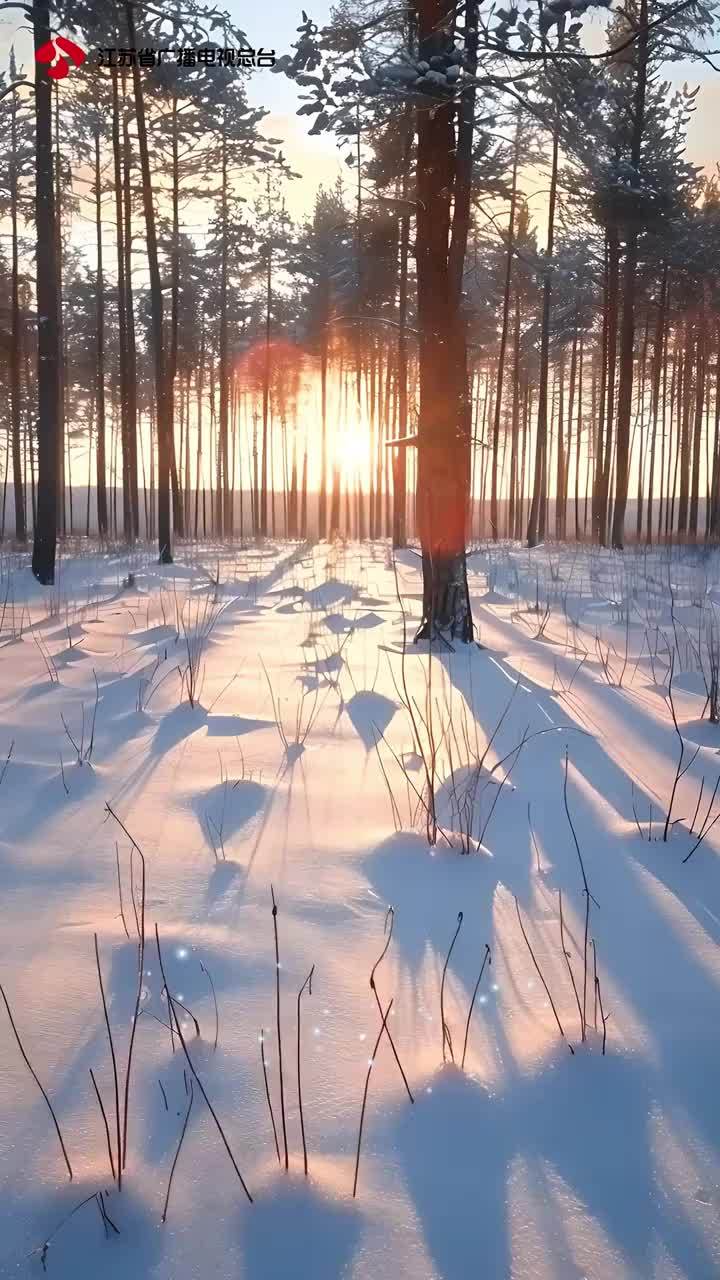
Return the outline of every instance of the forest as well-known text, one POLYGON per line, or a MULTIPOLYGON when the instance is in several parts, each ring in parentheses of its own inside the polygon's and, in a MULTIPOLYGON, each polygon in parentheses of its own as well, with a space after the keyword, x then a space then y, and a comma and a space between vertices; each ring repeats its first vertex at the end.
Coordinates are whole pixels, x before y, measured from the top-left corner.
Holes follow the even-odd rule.
POLYGON ((427 2, 405 12, 373 2, 354 17, 341 4, 322 28, 305 14, 292 50, 251 71, 221 60, 222 49, 249 47, 229 16, 196 1, 165 12, 133 3, 23 5, 40 49, 56 28, 75 33, 90 56, 73 74, 53 79, 41 61, 28 73, 11 48, 2 81, 2 384, 2 537, 34 542, 35 573, 52 580, 56 535, 157 540, 162 558, 171 559, 173 539, 277 533, 290 537, 412 537, 458 549, 473 537, 590 540, 622 549, 626 539, 715 538, 720 527, 720 417, 716 256, 718 175, 696 169, 683 155, 698 89, 671 89, 666 77, 674 62, 708 61, 713 12, 705 3, 644 4, 621 10, 555 0, 536 11, 427 2), (246 96, 247 77, 274 73, 294 79, 310 134, 333 133, 349 170, 347 180, 316 192, 311 217, 300 223, 286 212, 286 184, 300 181, 246 96))
POLYGON ((720 387, 720 165, 715 161, 720 19, 715 0, 321 0, 254 6, 233 0, 0 0, 0 1277, 124 1280, 704 1280, 720 1275, 720 387))

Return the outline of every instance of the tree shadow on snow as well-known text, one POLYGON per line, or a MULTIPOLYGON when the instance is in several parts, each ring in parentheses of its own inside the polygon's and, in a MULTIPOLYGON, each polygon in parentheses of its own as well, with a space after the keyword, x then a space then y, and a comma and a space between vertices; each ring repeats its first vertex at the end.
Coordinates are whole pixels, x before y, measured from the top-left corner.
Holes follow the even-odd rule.
POLYGON ((700 1236, 664 1192, 653 1171, 653 1136, 648 1126, 654 1097, 643 1070, 629 1058, 577 1053, 574 1059, 563 1048, 539 1072, 528 1075, 510 1069, 498 1092, 490 1093, 454 1068, 443 1068, 418 1095, 416 1107, 402 1106, 391 1122, 389 1137, 399 1155, 429 1250, 443 1280, 465 1280, 474 1267, 489 1277, 510 1276, 512 1269, 510 1230, 510 1178, 515 1161, 521 1158, 530 1172, 538 1217, 532 1224, 545 1240, 544 1253, 554 1252, 558 1265, 553 1274, 575 1274, 577 1262, 564 1230, 568 1207, 556 1181, 558 1177, 605 1232, 610 1246, 621 1250, 637 1275, 650 1275, 656 1242, 661 1241, 683 1275, 713 1275, 714 1264, 700 1236))
POLYGON ((242 1238, 245 1258, 244 1276, 249 1280, 285 1280, 301 1274, 313 1280, 339 1280, 352 1260, 359 1234, 359 1214, 356 1208, 323 1193, 313 1182, 291 1175, 275 1182, 271 1189, 259 1197, 246 1216, 242 1238))

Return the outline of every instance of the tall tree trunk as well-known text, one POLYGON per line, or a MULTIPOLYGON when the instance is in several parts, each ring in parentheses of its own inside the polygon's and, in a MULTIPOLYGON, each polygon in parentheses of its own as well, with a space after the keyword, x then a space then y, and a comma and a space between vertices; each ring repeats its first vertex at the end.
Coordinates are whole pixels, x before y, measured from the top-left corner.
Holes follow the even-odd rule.
POLYGON ((708 529, 708 536, 716 540, 720 533, 720 323, 716 323, 715 329, 716 343, 716 366, 715 389, 714 424, 710 517, 708 529))
MULTIPOLYGON (((19 105, 17 94, 12 92, 10 104, 11 147, 9 173, 11 231, 11 334, 10 357, 10 427, 12 443, 13 488, 15 513, 15 536, 18 542, 24 544, 27 537, 25 491, 23 481, 21 431, 21 319, 19 293, 18 197, 18 128, 17 121, 19 105)), ((14 54, 11 50, 11 79, 15 80, 14 54)), ((7 483, 7 465, 4 482, 7 483)))
MULTIPOLYGON (((170 502, 170 472, 173 449, 173 413, 172 400, 167 393, 163 322, 163 302, 154 205, 144 100, 140 69, 136 61, 133 67, 133 79, 139 151, 140 155, 150 287, 158 445, 158 534, 160 563, 172 563, 172 540, 170 502)), ((130 48, 136 48, 133 2, 124 4, 130 48)))
MULTIPOLYGON (((623 270, 623 295, 620 346, 617 433, 615 500, 612 529, 612 546, 618 550, 624 547, 624 530, 629 478, 629 449, 634 363, 636 278, 638 265, 638 228, 632 224, 626 231, 625 260, 623 270)), ((636 79, 632 120, 631 165, 640 178, 641 151, 645 124, 645 109, 648 56, 648 0, 640 0, 638 31, 636 46, 636 79)))
POLYGON ((509 221, 507 236, 506 258, 500 343, 499 348, 492 448, 491 506, 490 519, 492 538, 497 540, 499 533, 498 504, 498 459, 505 357, 509 327, 510 302, 514 248, 517 193, 517 179, 519 155, 520 125, 520 115, 518 111, 513 161, 509 221))
MULTIPOLYGON (((60 379, 60 353, 57 240, 52 127, 52 83, 42 62, 35 61, 36 163, 35 205, 38 332, 38 456, 37 516, 35 523, 32 572, 43 585, 54 584, 57 531, 58 498, 60 379)), ((32 15, 34 46, 36 52, 51 39, 49 0, 33 0, 32 15)))
MULTIPOLYGON (((126 223, 124 203, 123 152, 122 133, 123 127, 120 118, 119 74, 115 68, 111 72, 112 98, 112 135, 115 206, 117 274, 118 358, 120 422, 123 445, 123 458, 127 457, 128 415, 128 406, 130 391, 130 372, 128 362, 128 350, 126 312, 127 302, 126 275, 128 256, 125 243, 126 223)), ((124 509, 125 533, 129 534, 128 510, 124 509)), ((123 77, 123 110, 126 110, 124 99, 125 82, 123 77)), ((129 491, 124 476, 126 496, 129 491)), ((116 496, 113 488, 113 506, 116 496)), ((115 455, 111 448, 111 459, 115 455)))
MULTIPOLYGON (((400 223, 397 367, 397 433, 400 438, 407 436, 408 410, 408 361, 407 338, 409 241, 410 237, 410 218, 407 206, 413 137, 410 108, 406 107, 404 117, 405 141, 401 184, 402 214, 400 223)), ((393 449, 392 458, 393 492, 393 546, 397 549, 405 547, 407 540, 407 458, 406 447, 393 449)))
POLYGON ((66 529, 65 486, 65 453, 67 445, 69 461, 69 445, 66 439, 67 354, 66 350, 62 299, 63 287, 62 195, 59 102, 59 86, 56 80, 53 85, 54 95, 54 105, 55 159, 54 166, 55 200, 56 268, 57 276, 57 315, 59 356, 58 377, 58 506, 57 514, 58 531, 64 533, 66 529))
POLYGON ((325 278, 322 283, 323 295, 320 364, 321 435, 320 442, 320 473, 318 495, 318 538, 325 538, 327 533, 327 472, 328 468, 327 413, 329 348, 329 282, 325 278))
MULTIPOLYGON (((122 244, 125 262, 123 281, 124 291, 124 310, 126 341, 126 394, 125 447, 127 455, 124 470, 127 474, 128 497, 127 510, 130 538, 136 538, 139 533, 137 373, 137 368, 133 290, 132 237, 131 143, 128 111, 123 109, 123 145, 122 149, 123 181, 124 232, 122 244)), ((123 74, 123 104, 125 109, 125 78, 123 74)))
POLYGON ((509 538, 519 537, 519 510, 521 506, 521 488, 519 475, 518 456, 520 415, 521 377, 520 365, 521 357, 521 305, 520 292, 516 288, 514 305, 513 352, 513 380, 512 395, 510 473, 507 531, 509 538))
POLYGON ((108 519, 106 477, 106 438, 105 363, 105 294, 102 225, 102 190, 100 130, 98 125, 95 130, 95 203, 96 225, 96 437, 96 500, 98 535, 103 540, 108 537, 108 519))
MULTIPOLYGON (((178 357, 180 273, 179 162, 179 118, 177 93, 173 91, 171 118, 172 185, 171 284, 170 340, 168 353, 167 392, 174 405, 178 357)), ((173 520, 177 536, 183 537, 185 530, 184 507, 177 461, 173 441, 173 455, 171 469, 173 520)), ((182 444, 180 444, 180 467, 182 467, 182 444)), ((173 407, 173 422, 176 416, 173 407)))
POLYGON ((645 391, 647 375, 647 358, 649 342, 649 314, 646 318, 644 338, 642 346, 642 352, 636 414, 639 418, 640 439, 638 467, 636 526, 636 540, 641 539, 645 494, 644 490, 645 472, 645 391))
MULTIPOLYGON (((470 467, 470 418, 467 397, 466 340, 460 313, 460 289, 469 222, 469 165, 472 154, 473 113, 469 105, 472 93, 463 96, 456 152, 451 101, 417 111, 417 223, 416 242, 420 396, 416 498, 416 516, 421 545, 423 572, 423 617, 417 638, 433 638, 438 634, 470 640, 473 632, 467 583, 465 547, 470 467), (453 241, 449 251, 451 197, 455 186, 453 241)), ((419 57, 428 62, 452 46, 451 24, 454 7, 450 0, 418 0, 419 57)), ((469 40, 476 40, 477 22, 468 24, 469 40)), ((469 0, 467 10, 476 13, 475 0, 469 0)))
MULTIPOLYGON (((651 419, 650 427, 651 431, 650 464, 647 499, 646 524, 646 540, 649 545, 652 541, 652 511, 654 499, 654 488, 656 457, 656 447, 660 408, 661 379, 665 341, 665 324, 668 284, 668 265, 664 262, 653 347, 653 356, 650 409, 651 419)), ((661 490, 662 488, 662 467, 661 469, 661 490)))
POLYGON ((563 434, 564 424, 564 394, 566 353, 564 347, 560 353, 558 364, 555 371, 555 380, 559 388, 559 399, 557 417, 557 443, 556 480, 555 523, 556 538, 560 541, 563 537, 564 483, 565 471, 565 443, 563 434))
POLYGON ((581 451, 583 416, 584 370, 584 335, 581 330, 579 337, 578 358, 578 385, 575 460, 574 501, 575 540, 580 541, 580 493, 581 451))
POLYGON ((532 547, 545 538, 547 499, 548 386, 549 374, 549 346, 552 290, 551 263, 554 249, 555 215, 557 196, 559 143, 559 113, 555 121, 553 135, 545 265, 542 300, 539 385, 533 494, 528 523, 527 538, 528 546, 532 547))
MULTIPOLYGON (((266 251, 265 308, 265 332, 263 378, 262 421, 262 460, 260 510, 260 535, 266 537, 268 533, 268 485, 270 441, 270 388, 271 366, 270 354, 271 350, 271 316, 273 277, 273 246, 269 229, 266 251)), ((268 207, 269 205, 269 177, 268 179, 268 207)), ((270 207, 267 212, 270 218, 270 207)))
POLYGON ((225 111, 222 119, 221 152, 220 228, 221 232, 220 277, 220 305, 218 359, 219 401, 217 460, 216 526, 219 536, 229 537, 231 532, 229 423, 229 344, 228 321, 228 166, 227 121, 225 111))
POLYGON ((679 369, 678 386, 679 474, 680 487, 678 509, 678 533, 687 534, 690 490, 691 444, 690 435, 691 384, 692 368, 692 354, 694 346, 693 325, 691 318, 687 316, 685 324, 684 355, 679 369))
POLYGON ((697 335, 695 367, 695 391, 692 478, 689 523, 689 531, 692 536, 697 536, 698 528, 699 488, 702 434, 702 424, 704 404, 706 355, 705 342, 705 310, 703 306, 700 311, 697 335))
MULTIPOLYGON (((202 467, 203 451, 204 374, 205 368, 205 314, 203 309, 200 318, 201 328, 198 367, 196 378, 196 476, 194 502, 194 516, 193 520, 194 538, 198 540, 200 490, 203 483, 202 467)), ((203 486, 203 514, 205 509, 204 486, 203 486)), ((205 528, 202 535, 205 536, 205 528)))

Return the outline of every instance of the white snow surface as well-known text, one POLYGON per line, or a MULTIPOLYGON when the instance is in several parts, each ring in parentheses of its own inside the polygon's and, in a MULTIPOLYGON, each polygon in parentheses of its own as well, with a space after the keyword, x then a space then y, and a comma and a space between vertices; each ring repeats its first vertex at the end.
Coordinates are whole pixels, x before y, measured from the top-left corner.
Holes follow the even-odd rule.
POLYGON ((469 556, 469 577, 480 646, 414 647, 421 599, 420 558, 410 550, 397 554, 397 584, 387 544, 179 548, 174 566, 158 567, 149 550, 65 554, 55 589, 40 589, 20 553, 0 560, 0 979, 26 1053, 55 1109, 74 1175, 70 1182, 51 1117, 0 1008, 0 1276, 50 1275, 62 1280, 288 1280, 709 1280, 720 1273, 720 823, 694 848, 719 773, 720 728, 706 717, 707 646, 720 563, 682 549, 625 553, 499 546, 469 556), (114 1083, 93 947, 96 933, 118 1069, 121 1118, 138 975, 139 860, 132 839, 146 859, 145 952, 129 1092, 126 1161, 121 1192, 113 1185, 103 1122, 89 1073, 94 1070, 116 1147, 114 1083), (253 1200, 249 1202, 197 1083, 163 1224, 163 1204, 188 1105, 189 1061, 168 1028, 154 924, 189 1056, 253 1200), (436 737, 438 841, 428 845, 425 768, 405 701, 436 737), (591 949, 586 967, 583 874, 563 799, 567 755, 567 804, 582 856, 607 1034, 605 1054, 591 949), (375 981, 414 1102, 410 1101, 387 1036, 377 1039, 382 1020, 368 979, 393 923, 392 936, 375 981), (313 966, 312 989, 301 996, 300 1054, 309 1175, 304 1177, 298 1086, 298 992, 313 966), (275 999, 278 972, 289 1171, 285 1172, 275 999), (661 838, 682 735, 688 768, 678 785, 667 842, 661 838), (363 1089, 372 1058, 356 1197, 353 1186, 363 1089), (467 1015, 487 943, 491 954, 475 999, 461 1068, 467 1015), (282 1163, 277 1159, 262 1070, 263 1047, 282 1163), (280 969, 275 965, 271 887, 277 904, 280 969), (667 706, 670 652, 678 734, 667 706), (103 1224, 97 1191, 117 1232, 103 1224), (469 797, 462 820, 452 794, 469 797))

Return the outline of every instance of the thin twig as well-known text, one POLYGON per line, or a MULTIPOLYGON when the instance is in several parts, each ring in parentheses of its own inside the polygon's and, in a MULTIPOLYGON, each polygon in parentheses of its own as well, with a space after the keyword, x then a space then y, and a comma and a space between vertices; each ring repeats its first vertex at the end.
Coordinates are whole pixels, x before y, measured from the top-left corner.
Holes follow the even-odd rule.
POLYGON ((129 1096, 133 1052, 142 995, 144 971, 145 931, 146 867, 145 858, 136 840, 129 833, 124 825, 118 818, 109 804, 106 804, 106 811, 118 824, 131 841, 130 859, 131 871, 135 852, 139 855, 141 866, 141 887, 139 933, 138 976, 135 1005, 132 1018, 125 1078, 123 1110, 123 1137, 122 1154, 119 1161, 124 1170, 127 1157, 127 1136, 129 1096))
POLYGON ((393 1004, 392 997, 385 1012, 372 1055, 368 1063, 368 1069, 365 1082, 359 1127, 355 1169, 353 1189, 353 1199, 356 1195, 358 1180, 362 1134, 371 1073, 382 1036, 387 1028, 387 1020, 393 1004))
POLYGON ((252 1202, 253 1198, 249 1191, 235 1159, 219 1119, 211 1103, 193 1063, 185 1042, 180 1023, 174 1009, 173 998, 170 993, 165 975, 159 936, 157 921, 155 927, 156 944, 163 983, 168 995, 171 1019, 174 1018, 176 1031, 192 1075, 195 1080, 219 1132, 222 1141, 248 1200, 252 1202))
POLYGON ((528 803, 528 822, 533 846, 536 856, 536 860, 538 873, 541 873, 541 868, 539 851, 531 819, 531 806, 529 801, 528 803))
POLYGON ((308 1161, 302 1098, 301 1075, 301 998, 306 988, 308 989, 308 994, 312 996, 312 978, 315 968, 314 963, 309 973, 298 993, 297 1000, 297 1070, 299 1113, 303 1150, 304 1172, 306 1177, 308 1173, 308 1161))
POLYGON ((559 904, 560 926, 561 947, 568 969, 578 1010, 580 1020, 581 1038, 584 1042, 586 1038, 586 1023, 577 988, 570 960, 570 954, 565 944, 564 923, 562 901, 562 891, 559 889, 559 904))
POLYGON ((461 1069, 464 1069, 469 1033, 470 1025, 477 994, 486 965, 492 963, 490 946, 486 942, 485 947, 485 952, 480 971, 473 993, 468 1012, 465 1029, 463 1049, 461 1064, 461 1069))
POLYGON ((215 1033, 213 1049, 215 1052, 218 1046, 219 1030, 219 1013, 216 992, 213 980, 204 963, 200 960, 200 967, 207 977, 211 990, 214 1002, 215 1020, 215 1033))
POLYGON ((600 982, 599 978, 596 973, 595 980, 595 984, 600 1011, 603 1028, 602 1049, 602 1055, 605 1056, 606 1050, 606 1038, 607 1034, 606 1027, 610 1015, 605 1016, 603 1006, 600 982))
POLYGON ((109 1128, 107 1117, 101 1095, 92 1069, 90 1068, 90 1074, 92 1082, 97 1098, 101 1113, 106 1135, 109 1159, 113 1182, 116 1182, 116 1174, 109 1128))
POLYGON ((282 1164, 279 1145, 277 1129, 271 1099, 267 1069, 267 1064, 264 1051, 264 1029, 261 1028, 260 1039, 260 1050, 267 1103, 270 1115, 276 1151, 279 1165, 282 1164))
POLYGON ((194 1098, 194 1093, 192 1081, 191 1080, 189 1100, 178 1144, 170 1173, 161 1221, 166 1223, 170 1195, 174 1173, 179 1157, 189 1120, 194 1098))
POLYGON ((284 1147, 285 1169, 289 1169, 289 1162, 285 1108, 282 1046, 280 991, 280 966, 277 915, 278 911, 272 884, 271 886, 272 911, 276 967, 276 1019, 278 1043, 278 1053, 281 1117, 284 1147))
POLYGON ((196 1037, 200 1038, 201 1034, 199 1021, 188 1007, 176 996, 172 996, 173 1005, 178 1005, 189 1017, 193 1022, 195 1029, 196 1037))
POLYGON ((446 1054, 445 1049, 447 1041, 452 1060, 454 1063, 454 1053, 448 1027, 445 1019, 444 1006, 444 993, 446 974, 451 955, 461 927, 463 919, 463 911, 458 912, 457 926, 447 953, 442 973, 440 993, 440 1006, 441 1016, 443 1061, 446 1061, 446 1054))
POLYGON ((40 1254, 40 1259, 43 1271, 47 1271, 46 1260, 50 1242, 66 1223, 83 1207, 87 1204, 92 1202, 96 1202, 97 1192, 93 1192, 81 1201, 66 1215, 61 1220, 53 1230, 47 1237, 41 1246, 33 1250, 29 1256, 40 1254))
POLYGON ((48 1096, 29 1060, 19 1035, 7 997, 1 983, 0 991, 17 1044, 23 1059, 42 1095, 50 1112, 68 1171, 69 1179, 73 1180, 73 1173, 55 1112, 48 1096))
POLYGON ((119 895, 120 913, 126 936, 129 940, 130 936, 124 912, 121 877, 118 842, 116 840, 115 844, 118 890, 119 895))
POLYGON ((94 940, 97 970, 105 1020, 110 1049, 113 1073, 115 1098, 117 1157, 118 1191, 122 1186, 122 1151, 120 1121, 120 1103, 117 1064, 111 1027, 108 1013, 101 968, 97 933, 94 933, 94 940))
POLYGON ((571 1054, 574 1054, 574 1048, 567 1042, 564 1030, 561 1023, 551 994, 534 953, 526 932, 523 923, 518 900, 515 895, 515 902, 518 919, 522 933, 535 967, 548 997, 551 1006, 561 1035, 568 1045, 571 1054))
POLYGON ((119 1229, 110 1217, 106 1209, 103 1191, 97 1191, 97 1198, 107 1235, 107 1226, 109 1226, 118 1236, 120 1233, 119 1229))
POLYGON ((10 745, 2 770, 0 772, 0 785, 1 785, 6 775, 14 749, 14 739, 10 745))
MULTIPOLYGON (((383 950, 373 966, 370 976, 370 987, 375 998, 379 1013, 382 1019, 382 1008, 375 980, 375 973, 383 960, 389 948, 393 931, 395 914, 394 909, 391 905, 386 913, 385 928, 387 936, 383 950)), ((414 1098, 401 1063, 389 1026, 387 1032, 388 1038, 410 1102, 414 1104, 414 1098)))
MULTIPOLYGON (((583 1030, 587 1024, 586 1010, 587 1002, 588 945, 589 941, 589 921, 591 896, 579 843, 570 812, 567 793, 568 773, 568 752, 566 747, 563 793, 564 805, 566 814, 573 838, 580 866, 583 881, 585 900, 584 944, 583 959, 584 970, 583 977, 582 1020, 583 1030)), ((596 899, 591 900, 598 906, 596 899)))

